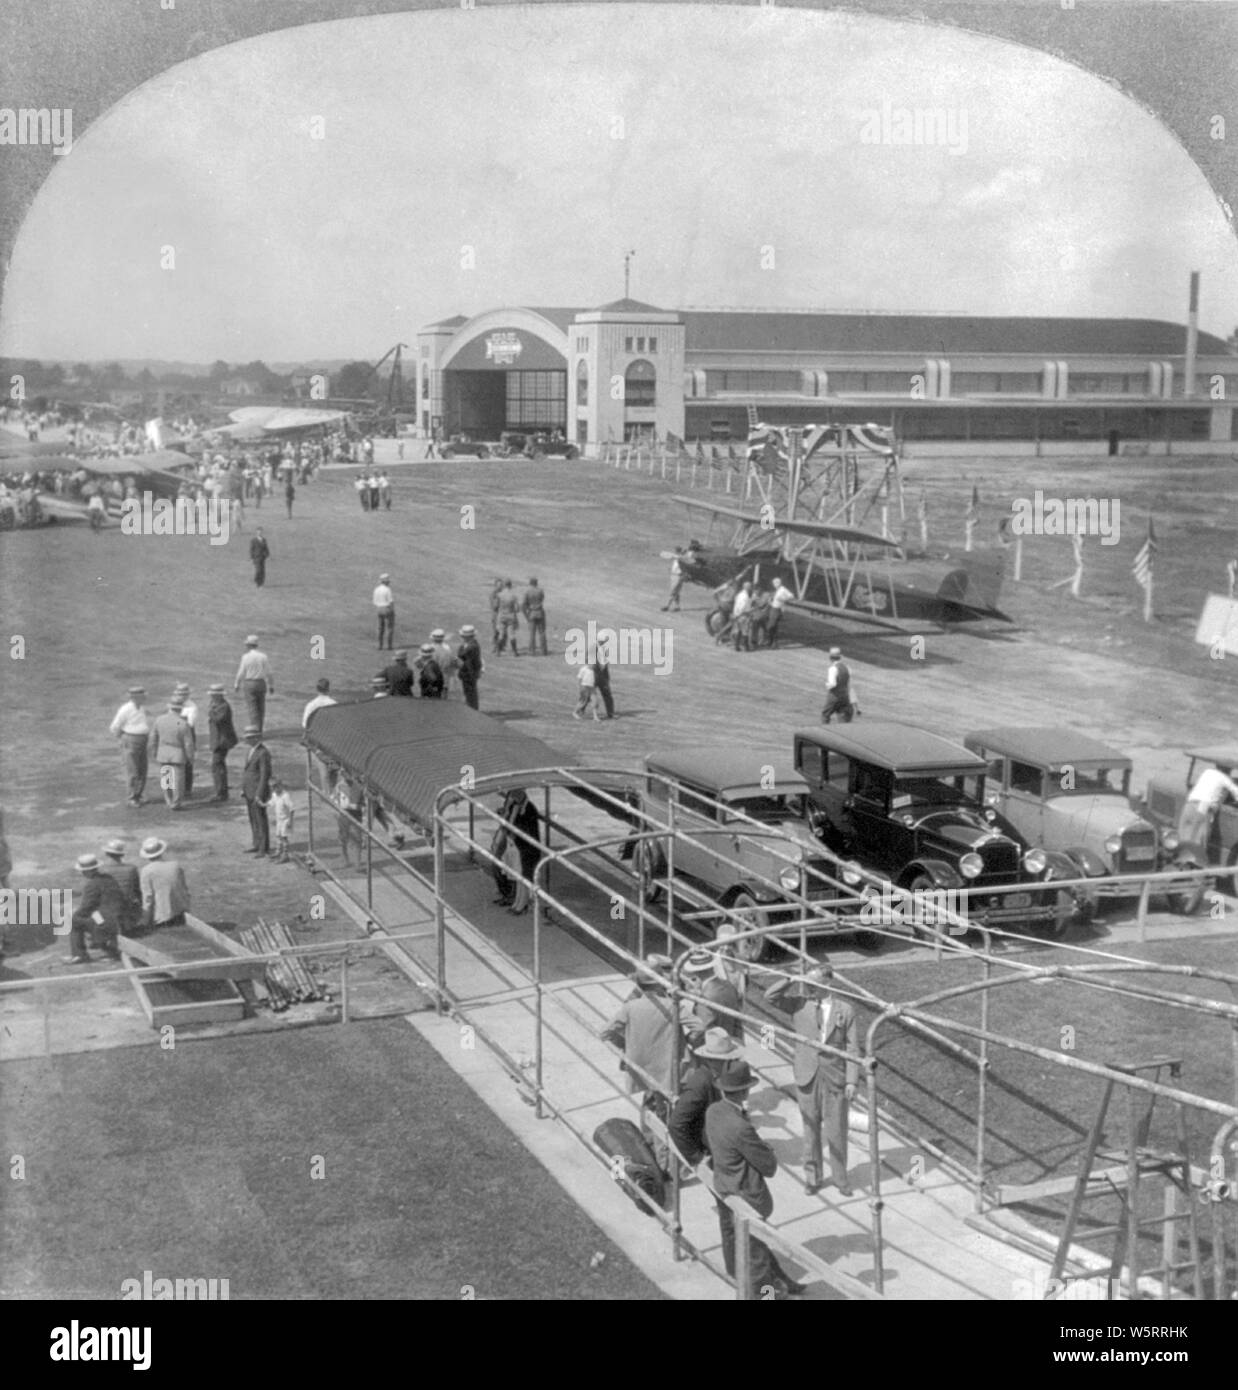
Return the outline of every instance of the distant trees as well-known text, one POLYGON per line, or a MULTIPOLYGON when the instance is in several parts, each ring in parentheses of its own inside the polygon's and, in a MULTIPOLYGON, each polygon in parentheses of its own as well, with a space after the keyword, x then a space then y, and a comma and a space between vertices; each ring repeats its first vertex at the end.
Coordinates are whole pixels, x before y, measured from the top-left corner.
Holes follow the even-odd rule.
POLYGON ((339 397, 355 399, 368 397, 375 379, 371 364, 363 361, 354 361, 347 364, 336 374, 333 385, 333 394, 339 397))

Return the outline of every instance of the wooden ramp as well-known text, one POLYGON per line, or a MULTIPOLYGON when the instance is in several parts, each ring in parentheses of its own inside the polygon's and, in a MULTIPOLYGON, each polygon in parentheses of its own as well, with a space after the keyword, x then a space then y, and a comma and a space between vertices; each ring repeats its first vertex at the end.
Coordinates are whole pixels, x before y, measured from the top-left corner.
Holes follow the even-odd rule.
POLYGON ((245 1017, 245 1001, 236 982, 262 979, 265 967, 263 962, 243 959, 248 955, 244 948, 199 918, 187 913, 185 925, 163 928, 139 938, 119 936, 118 943, 125 966, 140 965, 168 969, 169 975, 131 976, 138 1001, 154 1029, 176 1024, 228 1022, 245 1017))

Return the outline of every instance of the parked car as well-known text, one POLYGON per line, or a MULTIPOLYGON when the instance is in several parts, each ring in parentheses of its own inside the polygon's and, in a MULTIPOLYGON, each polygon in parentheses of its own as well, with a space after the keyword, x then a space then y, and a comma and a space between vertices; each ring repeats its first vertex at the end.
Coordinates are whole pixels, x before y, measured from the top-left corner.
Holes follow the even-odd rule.
POLYGON ((987 761, 986 799, 1029 843, 1065 853, 1077 866, 1074 876, 1097 879, 1095 888, 1079 894, 1081 912, 1090 916, 1101 898, 1128 897, 1140 893, 1139 884, 1104 884, 1106 875, 1152 872, 1164 867, 1177 847, 1176 829, 1161 830, 1138 813, 1131 800, 1132 760, 1103 743, 1067 727, 1003 727, 968 733, 963 744, 987 761))
MULTIPOLYGON (((1031 846, 985 800, 986 763, 978 754, 928 731, 889 721, 865 720, 861 723, 796 732, 794 739, 794 766, 810 786, 811 818, 820 837, 833 852, 887 878, 897 889, 936 895, 956 893, 970 923, 1043 929, 1056 938, 1064 934, 1076 914, 1073 894, 1047 886, 1054 880, 1075 877, 1075 866, 1064 854, 1031 846), (1021 892, 986 893, 987 889, 1022 885, 1021 892)), ((962 934, 965 928, 948 925, 950 934, 962 934)))
MULTIPOLYGON (((1223 745, 1186 751, 1186 775, 1181 783, 1156 778, 1149 780, 1143 805, 1147 818, 1165 834, 1176 834, 1182 810, 1190 790, 1206 767, 1217 767, 1234 777, 1233 769, 1238 768, 1238 745, 1223 745)), ((1229 798, 1220 807, 1213 821, 1202 864, 1196 847, 1179 845, 1173 858, 1174 866, 1200 868, 1212 865, 1238 867, 1238 806, 1229 798)), ((1172 896, 1177 911, 1189 915, 1199 908, 1209 887, 1207 880, 1199 879, 1172 896)), ((1226 876, 1218 881, 1224 891, 1232 893, 1238 888, 1238 878, 1226 876)))
POLYGON ((501 435, 498 451, 502 457, 522 456, 533 459, 552 456, 575 460, 579 455, 579 448, 565 438, 545 432, 506 431, 501 435))
POLYGON ((460 457, 472 457, 484 459, 491 457, 491 449, 487 444, 472 440, 464 435, 454 435, 440 446, 440 453, 444 459, 460 457))
MULTIPOLYGON (((672 854, 674 879, 691 883, 721 905, 732 909, 753 928, 768 927, 768 936, 798 937, 803 909, 785 894, 798 892, 824 909, 807 928, 807 935, 854 931, 858 944, 875 949, 882 937, 844 924, 824 906, 845 892, 837 883, 846 876, 856 884, 860 878, 823 848, 806 821, 807 786, 785 758, 762 759, 749 752, 709 746, 647 757, 643 807, 661 822, 671 819, 689 838, 676 837, 672 848, 656 840, 643 841, 637 859, 647 901, 657 900, 663 890, 672 854)), ((768 955, 768 937, 752 937, 739 941, 736 952, 749 961, 768 955)))

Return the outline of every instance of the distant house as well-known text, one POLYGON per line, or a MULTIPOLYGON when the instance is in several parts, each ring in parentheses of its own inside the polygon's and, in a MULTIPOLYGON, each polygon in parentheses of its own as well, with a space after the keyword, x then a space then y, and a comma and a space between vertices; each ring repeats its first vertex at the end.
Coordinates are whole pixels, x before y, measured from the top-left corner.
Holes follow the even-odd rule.
POLYGON ((331 376, 325 368, 309 367, 295 371, 291 375, 291 389, 296 398, 300 400, 325 399, 331 395, 331 376))
POLYGON ((233 376, 223 379, 219 384, 219 392, 223 395, 233 397, 253 397, 262 393, 259 385, 250 379, 242 376, 233 376))

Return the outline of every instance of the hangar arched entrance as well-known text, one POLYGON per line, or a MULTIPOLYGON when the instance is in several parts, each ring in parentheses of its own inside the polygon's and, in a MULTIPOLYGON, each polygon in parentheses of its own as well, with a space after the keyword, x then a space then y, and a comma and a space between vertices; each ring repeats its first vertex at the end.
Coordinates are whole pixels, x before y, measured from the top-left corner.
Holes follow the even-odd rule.
POLYGON ((555 324, 528 310, 503 317, 491 315, 462 327, 444 360, 442 370, 442 424, 447 435, 464 434, 478 440, 497 440, 504 431, 567 431, 567 380, 568 372, 566 335, 555 324))

